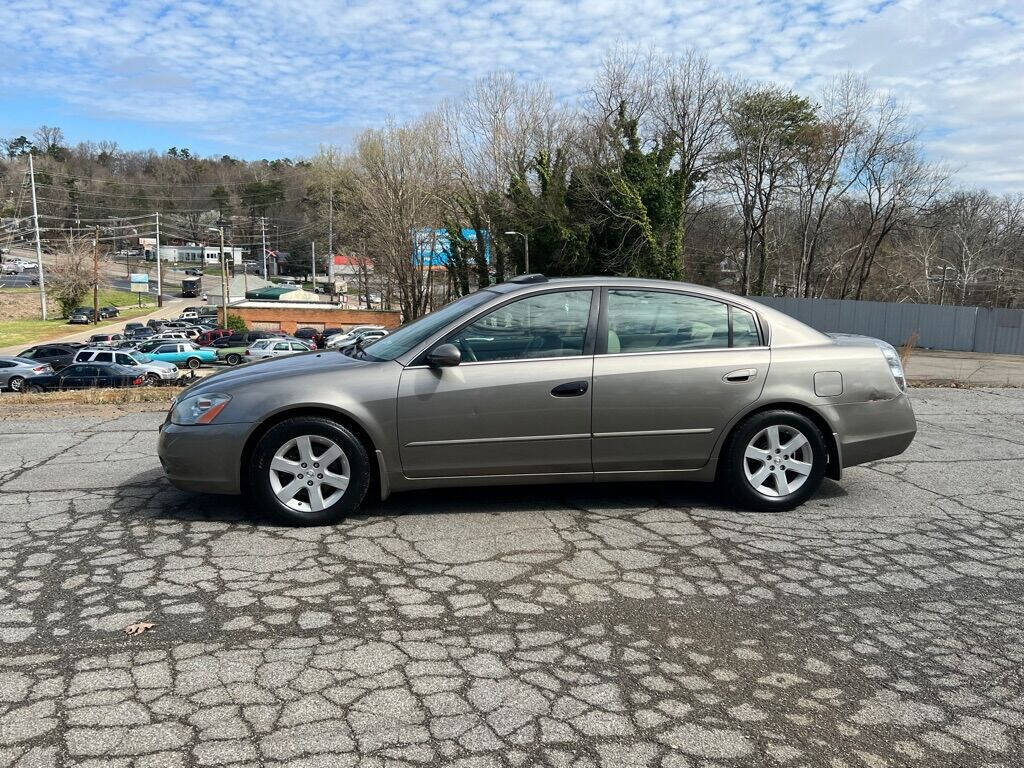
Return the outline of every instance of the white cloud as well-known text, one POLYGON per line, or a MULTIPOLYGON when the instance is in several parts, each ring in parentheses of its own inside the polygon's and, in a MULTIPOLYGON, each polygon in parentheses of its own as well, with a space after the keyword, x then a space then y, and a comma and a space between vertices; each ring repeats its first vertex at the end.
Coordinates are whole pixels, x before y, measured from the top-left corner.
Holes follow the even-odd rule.
MULTIPOLYGON (((0 47, 13 52, 0 76, 0 87, 11 101, 29 95, 61 99, 70 111, 145 122, 177 123, 183 136, 220 141, 232 135, 236 145, 223 148, 251 155, 300 154, 391 115, 407 119, 465 88, 474 78, 497 68, 512 69, 527 78, 547 80, 558 95, 572 99, 586 87, 607 48, 621 41, 672 51, 695 45, 729 73, 776 81, 809 93, 834 74, 852 68, 906 100, 931 139, 932 154, 960 168, 962 183, 1024 189, 1024 154, 1019 136, 1024 116, 1024 5, 1017 0, 897 0, 885 3, 838 0, 815 2, 732 0, 459 0, 223 0, 219 2, 138 0, 6 0, 0 7, 0 47)), ((35 122, 59 122, 53 116, 39 115, 35 122)))

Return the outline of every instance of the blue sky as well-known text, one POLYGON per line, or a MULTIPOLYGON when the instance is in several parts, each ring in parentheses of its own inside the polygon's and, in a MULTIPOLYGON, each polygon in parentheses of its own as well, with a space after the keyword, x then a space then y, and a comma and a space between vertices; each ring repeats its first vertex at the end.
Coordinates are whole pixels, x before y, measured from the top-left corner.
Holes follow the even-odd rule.
POLYGON ((110 139, 129 149, 188 147, 203 154, 230 154, 248 158, 310 155, 322 142, 343 145, 361 128, 421 114, 445 97, 465 91, 474 78, 496 69, 509 69, 528 79, 545 79, 562 99, 575 99, 590 81, 607 48, 623 41, 671 52, 693 45, 729 74, 775 81, 808 94, 833 75, 852 68, 905 100, 924 130, 930 153, 957 169, 959 183, 1003 190, 1024 190, 1024 0, 892 0, 888 2, 767 0, 457 0, 179 0, 1 0, 0 5, 0 136, 30 134, 39 124, 60 125, 70 141, 110 139))

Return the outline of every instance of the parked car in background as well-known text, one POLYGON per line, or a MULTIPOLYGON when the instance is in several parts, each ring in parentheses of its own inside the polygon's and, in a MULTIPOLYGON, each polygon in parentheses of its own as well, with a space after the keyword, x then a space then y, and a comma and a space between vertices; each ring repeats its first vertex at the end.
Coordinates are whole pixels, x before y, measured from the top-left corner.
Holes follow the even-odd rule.
POLYGON ((388 335, 387 331, 383 329, 376 329, 372 330, 367 330, 353 336, 349 336, 328 347, 342 351, 351 350, 360 347, 364 347, 375 341, 388 335))
POLYGON ((354 338, 367 331, 373 331, 384 330, 383 326, 377 325, 364 325, 360 326, 356 326, 342 333, 326 336, 326 347, 334 347, 342 343, 354 338))
POLYGON ((50 365, 56 372, 72 363, 75 354, 83 345, 76 343, 66 343, 58 343, 44 344, 31 347, 19 353, 18 357, 32 360, 37 363, 50 365))
POLYGON ((137 350, 123 349, 112 350, 91 348, 87 347, 78 351, 74 358, 74 363, 115 363, 138 372, 144 377, 143 383, 151 385, 176 379, 181 375, 177 366, 171 363, 153 359, 137 350))
POLYGON ((94 312, 91 310, 76 309, 70 313, 68 320, 68 324, 92 324, 94 312))
POLYGON ((1 356, 0 361, 0 387, 15 392, 21 392, 25 383, 37 376, 50 374, 54 372, 53 368, 48 364, 35 361, 31 359, 14 356, 1 356))
POLYGON ((321 332, 314 328, 305 327, 301 328, 298 328, 293 335, 293 337, 304 341, 313 342, 321 332))
POLYGON ((156 333, 149 337, 148 341, 172 341, 176 340, 187 341, 188 337, 183 331, 177 330, 171 331, 163 331, 156 333))
POLYGON ((88 343, 93 344, 106 344, 121 341, 124 337, 118 333, 100 333, 91 335, 88 343))
POLYGON ((117 317, 119 314, 119 309, 112 305, 105 305, 107 306, 100 307, 98 311, 100 318, 108 318, 117 317))
POLYGON ((126 339, 144 340, 152 337, 156 335, 156 333, 153 329, 146 327, 131 329, 124 334, 126 339))
POLYGON ((118 388, 140 386, 145 382, 143 376, 131 369, 115 364, 72 364, 55 373, 37 376, 26 382, 24 392, 37 392, 74 389, 103 388, 107 387, 118 388))
POLYGON ((123 329, 126 334, 130 332, 141 330, 147 327, 143 323, 137 322, 129 322, 125 324, 124 329, 123 329))
POLYGON ((193 268, 189 268, 185 270, 185 274, 191 276, 202 276, 204 271, 197 269, 193 268))
POLYGON ((211 363, 216 361, 217 357, 216 352, 209 348, 199 346, 190 342, 166 342, 144 352, 153 360, 159 360, 175 364, 178 368, 187 367, 194 370, 204 363, 211 363))
POLYGON ((7 262, 3 262, 0 266, 0 274, 9 274, 14 275, 21 274, 25 269, 19 264, 12 261, 7 262))
POLYGON ((916 424, 898 353, 869 340, 841 343, 780 312, 743 297, 696 285, 615 277, 555 279, 530 274, 470 294, 408 324, 352 355, 299 355, 215 375, 179 394, 159 434, 158 453, 171 484, 184 490, 246 494, 266 512, 298 525, 331 523, 358 509, 374 478, 383 492, 440 486, 641 480, 720 481, 740 507, 766 512, 791 510, 811 498, 825 477, 839 480, 843 469, 900 454, 913 442, 916 424))
POLYGON ((207 330, 200 334, 194 341, 201 346, 212 346, 213 342, 221 338, 232 336, 232 331, 225 329, 210 329, 212 330, 207 330))
POLYGON ((251 361, 273 357, 280 357, 315 350, 315 346, 310 342, 295 338, 274 338, 257 340, 244 351, 245 361, 251 361))

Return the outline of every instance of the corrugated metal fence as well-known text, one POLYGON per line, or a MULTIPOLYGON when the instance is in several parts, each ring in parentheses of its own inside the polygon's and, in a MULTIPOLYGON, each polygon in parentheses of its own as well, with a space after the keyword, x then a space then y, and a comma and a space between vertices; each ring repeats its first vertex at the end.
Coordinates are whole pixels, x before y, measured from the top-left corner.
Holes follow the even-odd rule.
POLYGON ((1024 310, 827 299, 808 299, 785 297, 752 297, 758 301, 788 314, 821 331, 854 333, 877 337, 897 346, 903 344, 915 331, 918 335, 916 346, 935 349, 1024 355, 1024 310))

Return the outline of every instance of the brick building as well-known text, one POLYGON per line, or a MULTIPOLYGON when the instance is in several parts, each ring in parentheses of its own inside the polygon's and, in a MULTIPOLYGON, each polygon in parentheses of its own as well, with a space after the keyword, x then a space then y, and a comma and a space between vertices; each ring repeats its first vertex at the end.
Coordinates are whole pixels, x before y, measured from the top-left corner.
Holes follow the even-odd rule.
POLYGON ((273 301, 245 301, 229 304, 229 312, 241 317, 251 330, 278 330, 291 334, 299 328, 313 328, 320 331, 326 328, 346 328, 358 325, 380 325, 391 330, 401 324, 400 312, 357 309, 347 309, 334 304, 273 301))

